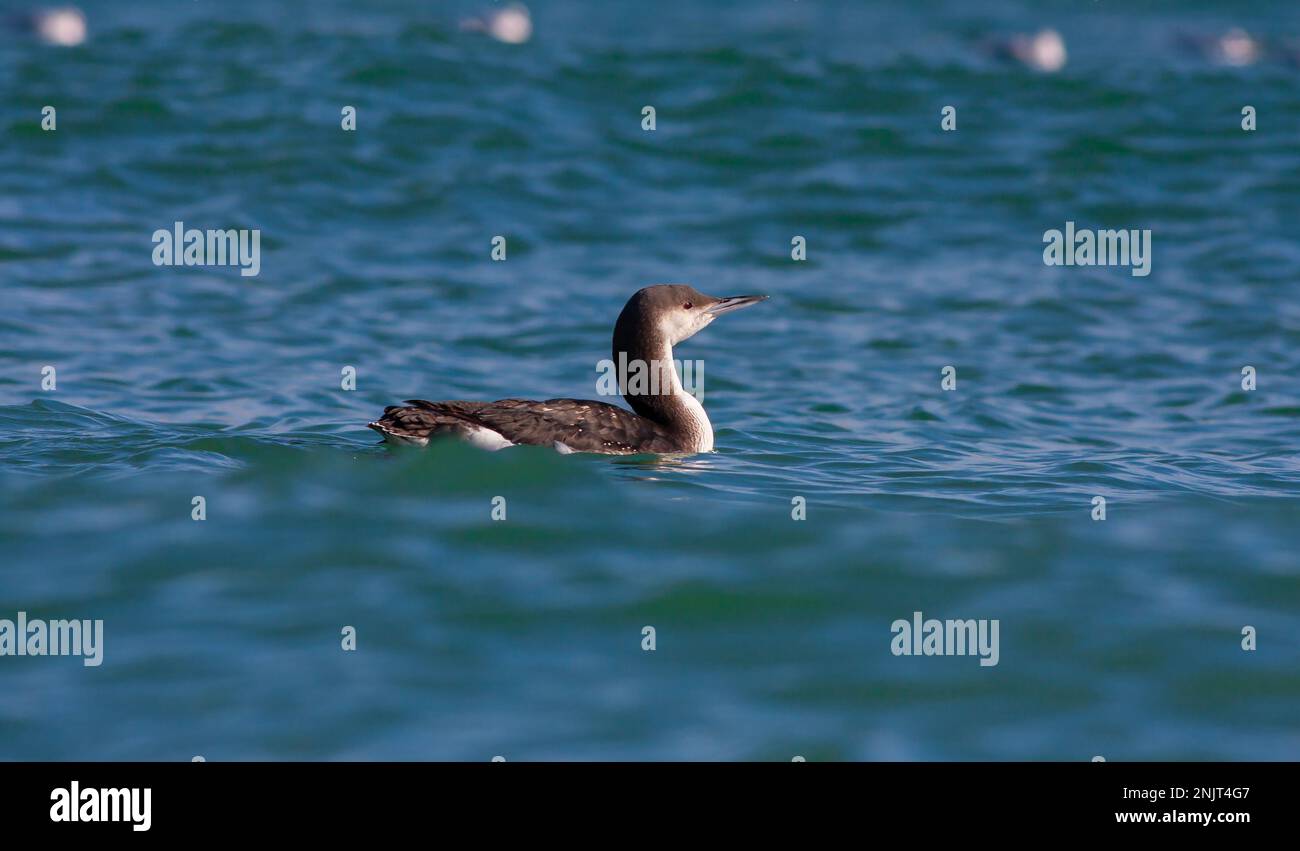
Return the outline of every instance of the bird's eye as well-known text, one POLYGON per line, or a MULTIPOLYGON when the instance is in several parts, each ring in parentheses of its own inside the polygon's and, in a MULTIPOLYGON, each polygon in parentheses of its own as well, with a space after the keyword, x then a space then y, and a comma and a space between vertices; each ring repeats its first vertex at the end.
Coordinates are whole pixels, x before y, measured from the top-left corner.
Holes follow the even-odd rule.
POLYGON ((693 308, 693 303, 688 301, 689 302, 687 302, 683 304, 683 308, 689 310, 693 308))

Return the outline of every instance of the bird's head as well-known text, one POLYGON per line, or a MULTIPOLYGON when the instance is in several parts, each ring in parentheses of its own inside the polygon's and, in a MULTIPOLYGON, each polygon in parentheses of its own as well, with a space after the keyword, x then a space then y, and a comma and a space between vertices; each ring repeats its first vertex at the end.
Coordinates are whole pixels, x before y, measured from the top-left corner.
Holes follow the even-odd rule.
POLYGON ((765 295, 749 295, 722 297, 709 296, 686 284, 665 284, 646 287, 634 294, 625 305, 616 327, 616 338, 620 327, 629 331, 652 332, 666 341, 671 346, 686 340, 711 323, 717 316, 755 304, 766 299, 765 295))

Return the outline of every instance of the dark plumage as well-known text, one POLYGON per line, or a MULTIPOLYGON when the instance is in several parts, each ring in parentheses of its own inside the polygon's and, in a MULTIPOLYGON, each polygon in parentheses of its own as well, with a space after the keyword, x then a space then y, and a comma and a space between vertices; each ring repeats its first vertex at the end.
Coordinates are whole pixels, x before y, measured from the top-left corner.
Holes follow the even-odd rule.
POLYGON ((654 392, 629 393, 621 379, 624 396, 636 413, 602 402, 572 399, 529 400, 509 399, 490 402, 408 400, 405 406, 387 406, 382 417, 367 425, 393 441, 422 444, 437 436, 456 436, 493 449, 515 444, 552 446, 562 451, 614 454, 699 452, 713 449, 712 427, 700 404, 681 388, 672 366, 672 346, 709 324, 716 315, 762 301, 766 296, 711 297, 685 285, 659 285, 641 289, 627 302, 616 324, 613 343, 613 363, 642 361, 661 371, 654 392))
POLYGON ((418 441, 446 434, 470 439, 477 428, 495 432, 514 444, 552 446, 559 442, 573 451, 617 454, 639 452, 666 453, 676 451, 672 435, 656 423, 626 410, 603 402, 561 398, 542 401, 511 399, 488 402, 407 400, 409 407, 387 406, 382 418, 369 426, 388 435, 418 441))

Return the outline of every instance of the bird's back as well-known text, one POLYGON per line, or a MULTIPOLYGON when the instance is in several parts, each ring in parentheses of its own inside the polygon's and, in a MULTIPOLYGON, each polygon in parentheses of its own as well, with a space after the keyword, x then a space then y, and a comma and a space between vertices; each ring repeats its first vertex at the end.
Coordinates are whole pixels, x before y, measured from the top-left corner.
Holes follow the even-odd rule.
POLYGON ((588 400, 566 399, 534 400, 507 399, 489 402, 408 400, 405 406, 387 406, 382 417, 367 425, 391 440, 422 445, 438 436, 456 436, 487 448, 502 448, 512 444, 554 447, 563 451, 621 454, 681 452, 684 448, 668 430, 651 420, 610 404, 588 400))

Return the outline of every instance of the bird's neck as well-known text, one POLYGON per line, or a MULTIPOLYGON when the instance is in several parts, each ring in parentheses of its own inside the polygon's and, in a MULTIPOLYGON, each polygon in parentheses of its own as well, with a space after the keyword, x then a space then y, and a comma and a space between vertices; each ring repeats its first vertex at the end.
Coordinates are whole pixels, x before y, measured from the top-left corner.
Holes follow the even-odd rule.
POLYGON ((633 341, 620 341, 616 335, 613 356, 622 380, 623 396, 635 412, 672 432, 681 442, 685 451, 704 452, 713 450, 713 432, 710 420, 698 399, 682 387, 674 362, 671 344, 659 334, 633 341))

